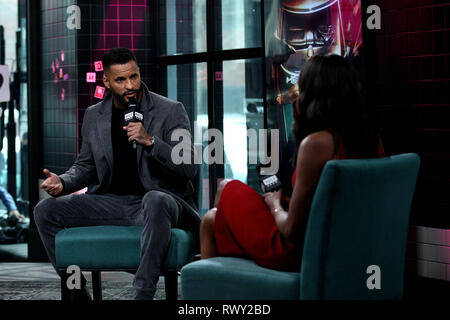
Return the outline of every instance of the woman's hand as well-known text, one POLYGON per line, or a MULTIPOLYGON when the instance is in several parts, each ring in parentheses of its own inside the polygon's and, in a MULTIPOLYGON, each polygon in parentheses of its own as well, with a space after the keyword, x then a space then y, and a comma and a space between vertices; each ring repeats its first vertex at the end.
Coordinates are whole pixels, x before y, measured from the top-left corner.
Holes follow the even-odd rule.
POLYGON ((280 211, 284 210, 281 204, 282 196, 283 198, 282 190, 280 190, 276 192, 268 192, 264 194, 264 200, 265 202, 268 206, 272 214, 280 211))

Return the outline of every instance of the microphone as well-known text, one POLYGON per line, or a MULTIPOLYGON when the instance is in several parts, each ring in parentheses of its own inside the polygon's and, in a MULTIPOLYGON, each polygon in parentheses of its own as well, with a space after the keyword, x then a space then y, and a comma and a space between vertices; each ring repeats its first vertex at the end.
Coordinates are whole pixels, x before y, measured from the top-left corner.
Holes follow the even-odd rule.
MULTIPOLYGON (((128 109, 125 111, 124 116, 124 120, 125 126, 132 122, 141 122, 142 124, 143 118, 143 114, 137 111, 136 112, 137 106, 137 102, 135 98, 130 98, 128 101, 128 109)), ((133 145, 133 149, 136 149, 137 145, 136 140, 131 141, 133 145)))

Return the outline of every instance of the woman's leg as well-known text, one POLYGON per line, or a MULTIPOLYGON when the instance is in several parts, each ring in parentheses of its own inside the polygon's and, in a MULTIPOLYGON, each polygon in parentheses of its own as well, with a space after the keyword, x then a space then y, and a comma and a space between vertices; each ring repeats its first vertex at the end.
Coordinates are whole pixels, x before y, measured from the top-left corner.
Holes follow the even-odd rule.
POLYGON ((222 192, 228 182, 232 181, 232 179, 224 179, 219 183, 218 188, 215 197, 214 204, 214 208, 217 208, 222 192))
POLYGON ((213 257, 217 256, 217 248, 214 233, 214 229, 215 219, 217 208, 212 208, 206 213, 201 222, 200 229, 200 240, 201 258, 204 259, 213 257))
POLYGON ((218 204, 223 190, 226 184, 232 180, 230 179, 223 179, 219 184, 218 189, 216 193, 214 204, 214 208, 210 209, 205 215, 202 220, 200 227, 200 240, 201 258, 204 259, 213 257, 217 256, 217 249, 216 242, 214 234, 215 218, 218 204))

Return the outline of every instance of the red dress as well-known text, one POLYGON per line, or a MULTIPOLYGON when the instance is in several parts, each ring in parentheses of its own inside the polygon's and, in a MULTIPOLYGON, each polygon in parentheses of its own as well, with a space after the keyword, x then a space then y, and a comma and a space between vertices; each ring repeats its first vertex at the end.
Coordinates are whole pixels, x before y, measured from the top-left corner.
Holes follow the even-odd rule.
MULTIPOLYGON (((218 256, 229 256, 249 258, 264 267, 285 271, 300 271, 301 256, 303 243, 294 244, 283 237, 277 228, 274 218, 265 202, 263 197, 252 188, 238 180, 228 182, 223 191, 216 211, 215 226, 215 234, 218 256)), ((342 140, 338 138, 336 142, 336 159, 344 159, 345 157, 342 140)), ((380 144, 378 155, 382 157, 384 153, 380 144)), ((293 186, 295 182, 296 172, 293 174, 293 186)))

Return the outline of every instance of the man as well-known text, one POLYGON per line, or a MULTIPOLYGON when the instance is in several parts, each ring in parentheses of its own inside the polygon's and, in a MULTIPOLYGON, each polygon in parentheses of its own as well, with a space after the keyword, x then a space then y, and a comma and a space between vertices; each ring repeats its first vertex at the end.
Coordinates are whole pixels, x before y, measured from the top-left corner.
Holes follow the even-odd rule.
MULTIPOLYGON (((190 130, 190 123, 183 105, 149 91, 141 80, 139 68, 132 52, 122 47, 107 51, 102 60, 104 71, 103 82, 110 91, 103 101, 88 108, 84 116, 82 131, 82 148, 73 166, 65 173, 59 176, 44 168, 47 178, 40 186, 53 197, 40 202, 34 209, 34 216, 40 235, 52 264, 55 266, 55 236, 62 228, 69 227, 100 225, 143 225, 141 240, 141 261, 133 282, 135 290, 135 299, 152 299, 154 295, 164 257, 169 245, 171 226, 188 226, 197 233, 200 221, 192 198, 193 188, 191 181, 196 175, 197 169, 194 164, 174 164, 171 159, 171 149, 177 142, 171 142, 171 135, 174 130, 181 129, 190 130), (124 113, 131 98, 136 99, 140 111, 143 115, 143 123, 135 122, 124 126, 124 113), (90 185, 87 194, 75 195, 70 194, 90 185), (133 140, 138 147, 133 148, 133 140)), ((191 160, 194 151, 191 145, 191 160)))
POLYGON ((25 225, 26 221, 26 219, 17 209, 16 203, 11 195, 6 189, 0 186, 0 199, 1 201, 8 211, 7 215, 7 219, 0 219, 0 244, 7 243, 12 243, 21 242, 24 228, 28 228, 28 224, 25 225), (20 221, 23 225, 18 225, 20 221))
MULTIPOLYGON (((25 222, 26 217, 22 215, 17 209, 17 207, 15 201, 9 192, 2 186, 0 186, 0 199, 3 204, 6 208, 8 212, 8 221, 10 225, 14 225, 18 222, 25 222)), ((5 167, 6 161, 5 163, 5 158, 2 152, 0 152, 0 176, 2 176, 5 167)))
POLYGON ((0 186, 0 199, 5 206, 8 211, 8 220, 12 222, 22 221, 22 223, 26 219, 17 209, 16 203, 15 202, 13 198, 6 189, 0 186))

